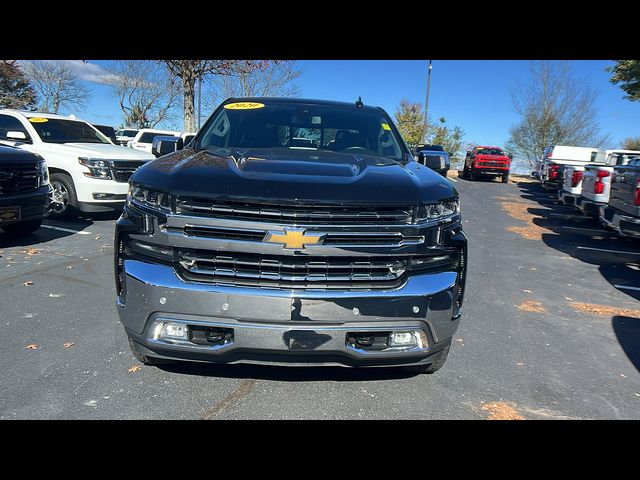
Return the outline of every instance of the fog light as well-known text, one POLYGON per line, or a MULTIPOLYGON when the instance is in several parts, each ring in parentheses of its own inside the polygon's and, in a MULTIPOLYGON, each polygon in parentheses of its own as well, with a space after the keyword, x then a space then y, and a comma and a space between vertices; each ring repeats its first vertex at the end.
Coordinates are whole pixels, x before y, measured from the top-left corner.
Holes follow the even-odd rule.
POLYGON ((422 349, 427 348, 428 344, 426 334, 421 330, 415 330, 413 331, 399 331, 390 333, 389 338, 389 347, 417 347, 422 349))
POLYGON ((158 325, 161 327, 156 330, 156 338, 160 339, 183 340, 188 340, 188 326, 184 324, 180 323, 172 322, 164 322, 158 325))

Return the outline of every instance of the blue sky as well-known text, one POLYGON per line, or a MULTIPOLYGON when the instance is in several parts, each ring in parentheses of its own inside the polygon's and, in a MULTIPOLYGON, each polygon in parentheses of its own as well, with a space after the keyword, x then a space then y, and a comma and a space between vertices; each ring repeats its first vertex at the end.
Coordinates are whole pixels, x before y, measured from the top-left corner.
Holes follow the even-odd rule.
MULTIPOLYGON (((432 119, 445 117, 448 125, 463 127, 467 141, 488 144, 505 145, 510 127, 519 120, 512 108, 511 89, 517 81, 526 82, 529 78, 529 60, 434 60, 431 81, 429 112, 432 119)), ((392 116, 402 98, 425 104, 427 61, 383 60, 314 60, 297 62, 303 71, 298 80, 302 97, 353 101, 360 95, 365 103, 381 106, 392 116)), ((625 137, 640 136, 640 102, 624 101, 622 90, 611 84, 605 68, 614 64, 609 60, 572 60, 574 72, 588 81, 599 93, 597 104, 600 114, 599 120, 603 134, 611 134, 612 143, 607 147, 619 147, 625 137)), ((93 90, 93 96, 87 108, 81 112, 71 112, 91 122, 119 126, 121 119, 120 112, 114 97, 110 94, 108 86, 95 81, 100 79, 100 67, 105 62, 88 60, 88 64, 77 63, 78 71, 93 90)), ((203 116, 211 113, 203 110, 203 116)))

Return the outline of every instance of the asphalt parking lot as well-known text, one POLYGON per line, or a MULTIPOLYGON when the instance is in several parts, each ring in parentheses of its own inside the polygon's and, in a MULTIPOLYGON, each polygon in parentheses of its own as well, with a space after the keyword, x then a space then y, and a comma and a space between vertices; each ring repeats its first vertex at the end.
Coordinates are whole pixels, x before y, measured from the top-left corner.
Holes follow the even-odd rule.
POLYGON ((247 365, 219 366, 187 363, 176 366, 143 366, 134 359, 115 311, 112 266, 114 215, 66 221, 49 220, 34 234, 15 241, 0 232, 0 336, 1 360, 0 419, 475 419, 498 418, 549 419, 640 419, 640 242, 617 238, 593 220, 576 214, 572 208, 557 205, 554 195, 542 191, 536 182, 469 181, 453 177, 461 196, 465 232, 469 238, 469 272, 463 319, 445 366, 434 375, 416 375, 393 369, 300 368, 247 365))

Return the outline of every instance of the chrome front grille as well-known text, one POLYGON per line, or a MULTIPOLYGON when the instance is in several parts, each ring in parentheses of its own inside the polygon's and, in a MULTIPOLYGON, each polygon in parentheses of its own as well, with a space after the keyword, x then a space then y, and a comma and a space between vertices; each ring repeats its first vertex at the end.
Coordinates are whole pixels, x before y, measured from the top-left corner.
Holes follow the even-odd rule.
POLYGON ((146 162, 138 161, 126 161, 114 160, 110 162, 110 166, 113 177, 115 181, 123 183, 127 183, 129 179, 136 170, 146 162))
POLYGON ((412 206, 375 206, 359 205, 353 206, 331 205, 297 204, 281 204, 246 201, 198 198, 194 197, 177 197, 176 202, 176 213, 181 214, 240 220, 293 225, 371 224, 376 225, 388 225, 411 224, 413 220, 414 210, 412 206))
POLYGON ((329 257, 284 257, 234 253, 191 250, 178 250, 178 259, 183 275, 187 280, 200 282, 282 288, 370 288, 391 287, 399 285, 407 269, 408 257, 388 257, 383 259, 367 260, 361 258, 329 257))

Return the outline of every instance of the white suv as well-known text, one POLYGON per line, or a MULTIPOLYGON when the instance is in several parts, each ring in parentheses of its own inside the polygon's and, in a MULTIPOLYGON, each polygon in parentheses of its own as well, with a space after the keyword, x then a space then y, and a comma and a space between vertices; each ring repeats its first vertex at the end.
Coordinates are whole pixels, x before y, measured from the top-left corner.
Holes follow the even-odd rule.
POLYGON ((126 145, 136 150, 139 150, 147 152, 151 155, 153 139, 157 136, 169 136, 180 137, 180 132, 150 129, 140 129, 131 142, 126 145))
POLYGON ((67 117, 54 114, 5 109, 0 111, 0 144, 9 145, 39 154, 45 159, 49 168, 50 180, 54 190, 53 197, 52 213, 61 216, 70 216, 78 211, 89 212, 111 211, 123 208, 128 190, 128 179, 139 166, 155 158, 152 154, 134 150, 112 144, 109 139, 88 123, 71 116, 67 117))

